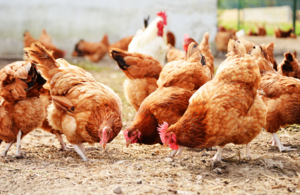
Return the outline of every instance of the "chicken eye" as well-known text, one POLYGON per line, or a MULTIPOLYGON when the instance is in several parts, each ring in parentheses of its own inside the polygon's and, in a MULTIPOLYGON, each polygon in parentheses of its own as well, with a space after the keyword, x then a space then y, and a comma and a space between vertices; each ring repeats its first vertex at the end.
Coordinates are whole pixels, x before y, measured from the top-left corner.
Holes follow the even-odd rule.
POLYGON ((193 47, 193 48, 197 48, 197 47, 196 43, 193 47))

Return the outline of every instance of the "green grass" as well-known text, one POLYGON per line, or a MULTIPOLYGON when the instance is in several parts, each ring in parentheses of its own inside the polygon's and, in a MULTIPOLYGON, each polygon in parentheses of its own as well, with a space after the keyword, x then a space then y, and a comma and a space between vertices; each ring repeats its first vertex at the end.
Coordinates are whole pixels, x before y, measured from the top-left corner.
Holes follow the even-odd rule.
MULTIPOLYGON (((279 23, 273 24, 269 23, 265 23, 265 27, 267 31, 267 35, 274 35, 274 29, 277 25, 281 30, 288 30, 293 27, 291 23, 279 23)), ((223 26, 227 29, 236 29, 237 31, 238 27, 237 20, 229 21, 219 20, 218 22, 218 26, 223 26)), ((252 30, 254 30, 256 26, 256 24, 262 25, 262 23, 252 22, 243 22, 245 23, 241 23, 241 29, 244 29, 247 34, 248 30, 252 28, 252 30)), ((296 27, 295 31, 296 35, 300 35, 300 21, 297 21, 296 23, 296 27)))
POLYGON ((84 69, 84 70, 91 71, 100 72, 105 71, 109 68, 107 67, 101 67, 90 62, 86 61, 82 61, 78 63, 69 62, 69 63, 77 66, 84 69))

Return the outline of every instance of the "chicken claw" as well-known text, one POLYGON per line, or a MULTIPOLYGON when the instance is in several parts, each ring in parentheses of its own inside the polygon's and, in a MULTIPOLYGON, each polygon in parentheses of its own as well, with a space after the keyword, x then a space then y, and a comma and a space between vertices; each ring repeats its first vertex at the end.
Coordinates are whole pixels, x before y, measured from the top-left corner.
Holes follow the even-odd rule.
POLYGON ((275 146, 276 145, 273 137, 272 138, 269 143, 270 144, 272 145, 270 146, 275 146))
POLYGON ((276 133, 273 133, 272 136, 273 136, 273 140, 278 148, 279 148, 280 152, 285 151, 291 151, 296 150, 298 149, 294 149, 288 146, 288 147, 283 146, 280 141, 279 138, 278 138, 276 133))
POLYGON ((172 150, 172 152, 167 156, 170 158, 172 158, 176 156, 180 156, 181 155, 184 148, 183 146, 179 146, 179 149, 177 150, 172 150))
POLYGON ((81 143, 77 144, 78 145, 74 144, 73 146, 74 148, 77 153, 81 156, 84 161, 87 161, 88 159, 86 156, 86 155, 85 151, 82 151, 82 147, 83 147, 81 143))
POLYGON ((5 148, 3 152, 2 152, 0 156, 3 157, 7 155, 7 153, 14 142, 10 142, 12 143, 8 143, 5 148))
POLYGON ((212 159, 213 163, 220 162, 221 161, 222 151, 224 147, 223 145, 223 147, 219 147, 217 152, 212 159))
POLYGON ((61 145, 61 149, 60 147, 59 151, 70 151, 70 148, 66 146, 66 145, 62 138, 61 134, 57 133, 55 133, 55 134, 61 145))

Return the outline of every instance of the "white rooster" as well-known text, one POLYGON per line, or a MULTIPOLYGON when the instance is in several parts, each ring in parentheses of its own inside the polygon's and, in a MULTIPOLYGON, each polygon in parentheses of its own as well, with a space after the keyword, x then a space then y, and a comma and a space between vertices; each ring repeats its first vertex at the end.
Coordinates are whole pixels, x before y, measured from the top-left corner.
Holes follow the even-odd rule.
POLYGON ((156 14, 158 17, 148 25, 148 27, 143 31, 138 31, 133 38, 128 47, 128 52, 135 52, 149 55, 153 57, 157 60, 163 65, 164 65, 167 49, 167 42, 166 29, 163 29, 166 27, 167 23, 167 16, 165 12, 160 12, 156 14))

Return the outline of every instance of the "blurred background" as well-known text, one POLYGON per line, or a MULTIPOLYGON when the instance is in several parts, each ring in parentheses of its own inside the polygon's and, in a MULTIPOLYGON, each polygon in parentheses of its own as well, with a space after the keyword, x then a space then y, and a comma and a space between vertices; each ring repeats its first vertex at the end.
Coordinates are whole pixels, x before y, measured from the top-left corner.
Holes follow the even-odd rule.
POLYGON ((80 39, 92 42, 96 42, 101 40, 104 34, 107 34, 110 43, 117 41, 126 36, 134 35, 137 30, 143 27, 143 21, 145 17, 150 16, 150 22, 156 17, 156 13, 161 10, 166 10, 168 17, 168 24, 167 29, 173 32, 176 37, 176 48, 182 49, 183 36, 186 32, 197 41, 199 42, 206 31, 210 32, 210 40, 213 52, 216 53, 214 40, 218 30, 218 26, 236 30, 244 29, 245 33, 259 25, 266 27, 267 36, 263 37, 246 37, 251 41, 257 43, 264 43, 275 42, 275 54, 280 55, 288 50, 297 50, 300 43, 297 39, 276 39, 274 36, 274 28, 278 27, 282 30, 288 30, 295 26, 294 33, 299 36, 300 30, 299 26, 300 22, 300 0, 184 0, 147 0, 143 1, 137 0, 126 1, 122 0, 87 0, 83 1, 65 0, 51 0, 46 1, 32 0, 22 1, 24 0, 0 0, 0 59, 7 58, 21 59, 23 51, 23 35, 26 30, 30 31, 31 36, 37 39, 40 36, 42 29, 46 29, 56 47, 66 51, 66 58, 70 58, 75 45, 80 39))
MULTIPOLYGON (((263 24, 267 31, 267 35, 274 35, 274 28, 278 26, 283 30, 287 30, 291 28, 295 22, 296 27, 300 25, 300 2, 297 0, 218 0, 218 25, 224 26, 228 28, 243 29, 247 31, 252 28, 254 28, 256 24, 263 24)), ((296 36, 300 34, 300 28, 295 29, 296 36)))
MULTIPOLYGON (((66 0, 49 0, 45 1, 35 0, 12 0, 0 0, 0 57, 11 56, 18 56, 22 57, 23 47, 23 34, 26 29, 36 40, 40 35, 43 28, 47 30, 47 32, 52 38, 54 45, 66 51, 66 57, 70 57, 75 44, 81 39, 93 42, 100 41, 105 33, 108 35, 110 44, 128 35, 134 35, 136 31, 144 25, 144 18, 150 15, 150 22, 155 19, 157 12, 167 10, 168 29, 174 33, 177 39, 177 43, 183 43, 183 34, 188 33, 196 40, 199 41, 205 32, 209 31, 211 35, 211 41, 213 41, 217 31, 217 0, 168 0, 164 1, 158 0, 145 0, 147 1, 133 0, 128 1, 120 0, 86 0, 82 1, 66 0)), ((177 47, 182 48, 182 45, 176 44, 177 47)))

